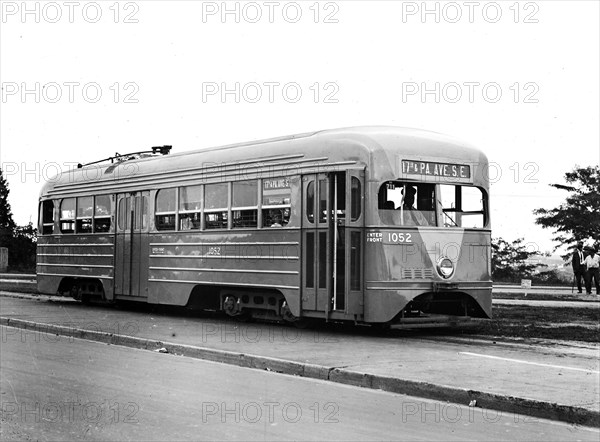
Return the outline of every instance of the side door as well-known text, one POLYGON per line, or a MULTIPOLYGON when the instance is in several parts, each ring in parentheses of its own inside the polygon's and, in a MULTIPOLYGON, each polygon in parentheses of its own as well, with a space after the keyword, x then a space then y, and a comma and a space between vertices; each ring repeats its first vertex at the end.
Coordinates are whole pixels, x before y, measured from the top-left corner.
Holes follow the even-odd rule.
POLYGON ((302 286, 302 309, 310 311, 322 311, 327 315, 331 309, 332 289, 332 251, 330 215, 332 208, 330 197, 330 177, 326 174, 310 174, 302 177, 303 210, 302 219, 302 245, 303 249, 302 286))
POLYGON ((363 253, 365 216, 364 209, 365 203, 364 192, 365 188, 364 175, 364 169, 357 169, 347 171, 346 190, 346 218, 345 241, 347 245, 345 249, 346 255, 346 313, 354 316, 355 319, 362 319, 364 312, 364 293, 363 289, 364 271, 363 253))
POLYGON ((364 171, 359 169, 343 172, 303 175, 303 202, 302 231, 303 257, 302 306, 303 310, 322 311, 327 318, 332 311, 350 315, 359 320, 363 314, 363 230, 364 224, 364 171))
POLYGON ((115 270, 115 291, 117 295, 137 297, 147 297, 148 261, 148 209, 149 191, 117 194, 117 216, 115 270))

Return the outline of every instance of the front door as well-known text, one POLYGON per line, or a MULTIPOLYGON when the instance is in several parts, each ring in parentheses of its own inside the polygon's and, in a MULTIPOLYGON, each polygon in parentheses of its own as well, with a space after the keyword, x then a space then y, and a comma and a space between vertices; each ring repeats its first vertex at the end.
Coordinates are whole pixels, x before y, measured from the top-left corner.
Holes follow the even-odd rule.
POLYGON ((117 195, 117 216, 115 274, 115 293, 122 296, 147 297, 147 286, 148 258, 147 243, 148 221, 148 202, 149 192, 133 192, 117 195))
POLYGON ((347 313, 358 319, 362 314, 362 228, 363 223, 362 204, 362 171, 347 171, 303 176, 303 214, 302 218, 303 236, 303 288, 302 309, 323 312, 327 318, 332 311, 347 313))

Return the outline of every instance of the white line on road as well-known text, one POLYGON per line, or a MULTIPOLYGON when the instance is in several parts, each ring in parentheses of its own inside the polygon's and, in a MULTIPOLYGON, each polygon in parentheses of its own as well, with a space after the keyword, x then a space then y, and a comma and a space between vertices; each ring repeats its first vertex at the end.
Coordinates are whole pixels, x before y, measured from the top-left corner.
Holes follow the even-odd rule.
POLYGON ((563 366, 548 364, 539 363, 522 360, 501 357, 489 355, 480 354, 468 352, 460 352, 458 353, 471 356, 475 356, 493 359, 506 361, 515 362, 526 364, 540 366, 563 369, 579 371, 595 373, 596 374, 600 374, 600 371, 580 368, 563 366))

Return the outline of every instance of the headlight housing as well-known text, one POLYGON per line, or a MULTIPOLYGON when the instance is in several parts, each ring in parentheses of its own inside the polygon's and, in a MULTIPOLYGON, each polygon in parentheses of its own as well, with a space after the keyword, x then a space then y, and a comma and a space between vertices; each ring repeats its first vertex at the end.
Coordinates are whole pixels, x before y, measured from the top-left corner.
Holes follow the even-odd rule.
POLYGON ((455 269, 454 264, 448 257, 443 257, 438 260, 437 266, 437 270, 440 276, 445 279, 449 279, 453 274, 455 269))

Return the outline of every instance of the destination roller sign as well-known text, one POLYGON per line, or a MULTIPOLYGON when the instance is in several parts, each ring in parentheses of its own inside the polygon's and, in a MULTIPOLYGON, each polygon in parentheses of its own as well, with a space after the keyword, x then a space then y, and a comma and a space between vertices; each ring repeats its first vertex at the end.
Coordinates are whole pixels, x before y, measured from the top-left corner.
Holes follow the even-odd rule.
POLYGON ((425 176, 431 176, 468 179, 471 177, 470 165, 442 163, 422 161, 402 160, 401 163, 402 174, 409 174, 425 176))

